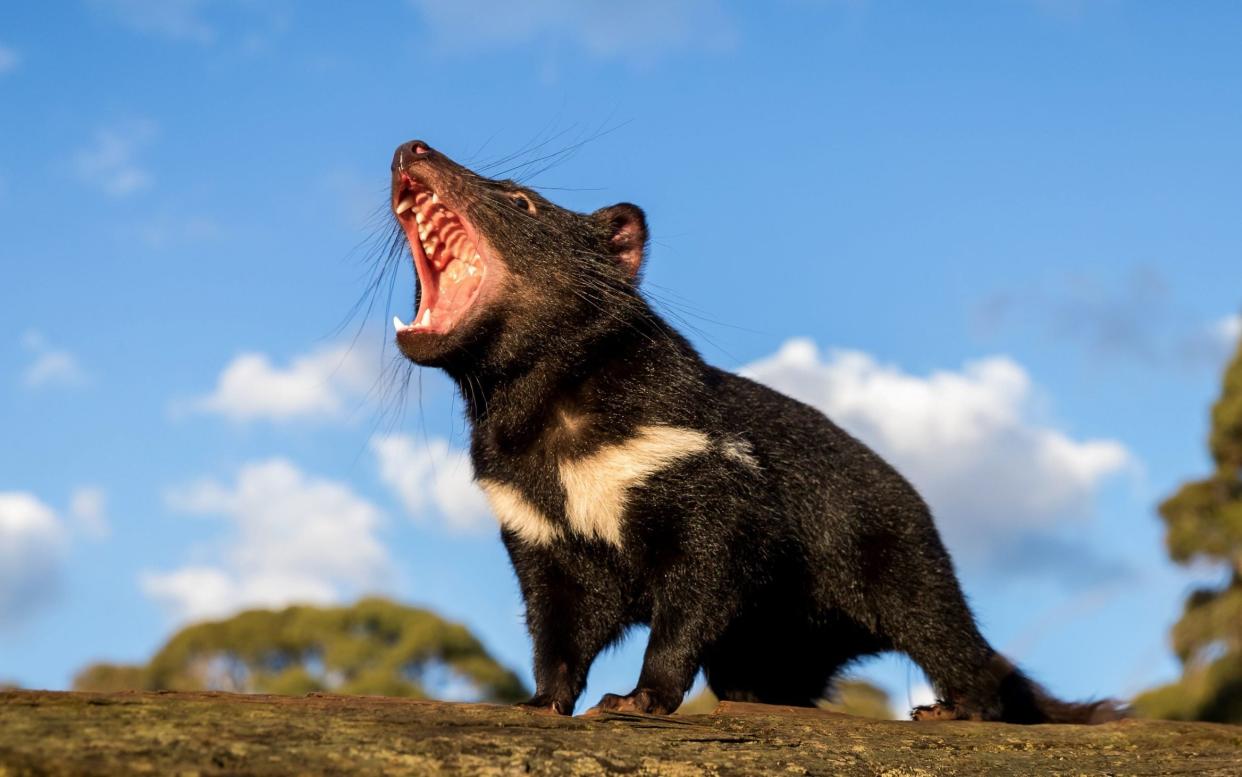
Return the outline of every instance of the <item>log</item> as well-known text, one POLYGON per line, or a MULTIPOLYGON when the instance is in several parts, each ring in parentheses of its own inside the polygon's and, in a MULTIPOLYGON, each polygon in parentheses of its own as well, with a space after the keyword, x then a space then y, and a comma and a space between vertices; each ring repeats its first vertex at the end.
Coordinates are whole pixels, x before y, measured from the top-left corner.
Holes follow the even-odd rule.
POLYGON ((105 774, 206 775, 241 774, 354 775, 753 775, 758 774, 923 777, 934 775, 1242 775, 1242 727, 1216 724, 1131 720, 1097 726, 1020 726, 994 723, 881 721, 815 710, 722 702, 711 714, 663 716, 614 715, 563 718, 500 706, 325 695, 294 697, 213 693, 70 693, 17 691, 0 693, 0 776, 105 774))

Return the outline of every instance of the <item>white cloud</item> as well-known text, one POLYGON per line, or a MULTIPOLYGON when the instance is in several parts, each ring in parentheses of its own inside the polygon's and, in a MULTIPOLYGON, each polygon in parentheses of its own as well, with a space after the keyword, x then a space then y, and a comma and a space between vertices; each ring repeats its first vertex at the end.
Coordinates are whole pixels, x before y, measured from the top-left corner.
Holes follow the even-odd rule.
POLYGON ((21 61, 21 57, 17 51, 5 45, 0 45, 0 75, 4 75, 16 69, 21 61))
POLYGON ((22 347, 33 355, 33 359, 22 372, 20 378, 22 384, 28 389, 81 386, 88 382, 86 374, 75 356, 66 350, 53 347, 42 333, 33 330, 25 333, 21 339, 22 347))
POLYGON ((135 32, 175 42, 210 46, 233 43, 238 52, 251 53, 268 50, 272 36, 288 28, 288 16, 297 5, 284 2, 255 2, 251 0, 90 0, 91 5, 135 32))
POLYGON ((467 453, 450 447, 446 440, 438 438, 430 440, 426 446, 419 446, 408 434, 374 438, 371 445, 379 467, 381 479, 393 490, 407 511, 417 519, 424 518, 430 508, 435 508, 451 529, 467 531, 492 525, 485 497, 473 480, 473 470, 467 453))
POLYGON ((797 339, 787 342, 775 355, 748 366, 743 373, 817 407, 888 459, 919 488, 934 510, 938 524, 955 550, 984 554, 998 549, 998 541, 1088 517, 1093 497, 1104 479, 1131 464, 1131 455, 1123 444, 1110 440, 1077 440, 1032 418, 1033 388, 1025 369, 1006 357, 993 357, 968 363, 959 371, 938 371, 926 376, 912 375, 858 351, 834 350, 823 357, 810 340, 797 339))
POLYGON ((37 388, 47 386, 63 386, 78 385, 83 381, 82 372, 75 357, 66 351, 55 350, 39 354, 36 358, 22 373, 22 381, 28 388, 37 388))
POLYGON ((59 590, 68 538, 62 522, 53 510, 33 495, 25 492, 0 492, 0 629, 13 624, 55 596, 59 590))
POLYGON ((77 150, 72 156, 72 171, 85 183, 100 190, 111 197, 124 197, 152 187, 153 175, 137 158, 140 151, 154 140, 158 129, 153 122, 143 119, 122 123, 95 131, 90 144, 77 150))
POLYGON ((736 35, 734 22, 719 0, 632 0, 623 4, 606 0, 531 0, 521 3, 487 0, 470 3, 442 2, 438 0, 410 0, 435 32, 443 48, 450 51, 461 51, 464 46, 486 47, 504 44, 525 44, 552 39, 566 40, 598 58, 649 61, 663 54, 688 49, 720 49, 732 46, 736 35))
POLYGON ((216 240, 223 234, 223 230, 215 219, 198 213, 186 214, 183 209, 182 213, 167 212, 153 217, 133 226, 132 235, 143 244, 154 250, 166 250, 187 245, 200 246, 204 243, 216 240))
POLYGON ((1196 328, 1183 338, 1179 344, 1179 354, 1188 362, 1209 367, 1214 371, 1220 369, 1221 365, 1234 354, 1242 337, 1242 314, 1228 315, 1206 324, 1200 322, 1196 328))
POLYGON ((191 401, 188 406, 191 410, 221 415, 235 421, 267 420, 271 421, 318 420, 337 418, 349 411, 351 401, 358 400, 371 388, 378 376, 378 368, 358 351, 345 347, 329 347, 295 358, 285 367, 275 366, 267 355, 256 353, 244 353, 232 360, 220 374, 215 390, 209 395, 191 401))
POLYGON ((277 607, 297 602, 325 603, 351 598, 384 585, 391 575, 391 559, 377 536, 382 519, 381 511, 343 484, 306 475, 286 459, 273 459, 244 466, 232 485, 206 480, 169 492, 168 503, 172 509, 193 514, 221 515, 229 523, 231 532, 209 563, 191 563, 169 572, 146 571, 139 580, 146 595, 162 603, 178 622, 223 616, 249 606, 277 607))
POLYGON ((1216 372, 1234 354, 1242 337, 1242 314, 1233 314, 1206 323, 1198 322, 1197 326, 1182 338, 1178 345, 1178 354, 1185 363, 1206 366, 1216 372))
POLYGON ((1060 344, 1074 343, 1087 349, 1094 367, 1129 362, 1175 375, 1196 376, 1188 367, 1206 367, 1214 371, 1221 365, 1223 343, 1231 353, 1236 340, 1237 316, 1207 322, 1199 309, 1179 304, 1172 284, 1159 268, 1139 263, 1119 273, 1098 276, 1079 272, 1064 277, 1030 281, 1021 288, 992 294, 975 309, 976 325, 981 336, 993 336, 1000 328, 1035 326, 1060 344))
POLYGON ((1234 348, 1242 337, 1242 314, 1237 314, 1223 318, 1212 327, 1215 336, 1230 349, 1234 348))
POLYGON ((102 539, 108 536, 111 531, 106 512, 106 494, 101 488, 90 486, 82 486, 71 492, 68 512, 77 530, 94 539, 102 539))
POLYGON ((92 0, 95 6, 106 10, 125 25, 138 32, 174 40, 184 40, 199 43, 210 43, 215 40, 216 32, 204 15, 208 0, 92 0))

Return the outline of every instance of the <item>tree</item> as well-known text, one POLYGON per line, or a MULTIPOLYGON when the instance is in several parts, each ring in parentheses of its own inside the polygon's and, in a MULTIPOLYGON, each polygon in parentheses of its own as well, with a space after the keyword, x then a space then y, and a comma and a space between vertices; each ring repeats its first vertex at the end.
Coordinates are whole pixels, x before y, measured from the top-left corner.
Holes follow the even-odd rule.
POLYGON ((1183 665, 1183 676, 1176 682, 1147 692, 1134 701, 1139 710, 1154 717, 1242 723, 1242 342, 1225 373, 1222 395, 1213 408, 1210 450, 1216 469, 1209 477, 1186 484, 1158 508, 1167 528, 1166 541, 1171 557, 1180 564, 1203 561, 1222 565, 1226 580, 1222 585, 1199 588, 1189 595, 1181 618, 1172 630, 1173 647, 1183 665))
POLYGON ((400 605, 382 599, 367 598, 350 607, 293 606, 279 611, 251 609, 226 620, 194 624, 176 633, 145 666, 94 664, 83 669, 74 679, 75 690, 218 690, 291 694, 324 692, 504 702, 517 701, 529 695, 516 675, 498 664, 464 626, 445 621, 432 612, 400 605))
MULTIPOLYGON (((835 681, 828 697, 819 701, 818 706, 822 709, 868 718, 891 719, 895 718, 886 691, 864 680, 853 678, 845 678, 835 681)), ((685 701, 678 710, 678 714, 707 714, 717 707, 718 699, 708 687, 685 701)))
POLYGON ((100 692, 113 692, 127 690, 163 690, 149 686, 147 679, 146 666, 105 663, 100 662, 88 665, 76 674, 73 681, 73 690, 100 692))

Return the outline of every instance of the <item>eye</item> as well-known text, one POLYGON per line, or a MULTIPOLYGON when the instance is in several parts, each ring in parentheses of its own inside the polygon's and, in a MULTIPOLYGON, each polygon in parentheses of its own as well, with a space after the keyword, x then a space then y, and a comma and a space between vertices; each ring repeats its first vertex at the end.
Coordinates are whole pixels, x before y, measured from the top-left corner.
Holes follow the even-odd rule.
POLYGON ((520 192, 509 194, 511 201, 515 206, 524 210, 533 215, 537 213, 535 206, 528 196, 520 192))

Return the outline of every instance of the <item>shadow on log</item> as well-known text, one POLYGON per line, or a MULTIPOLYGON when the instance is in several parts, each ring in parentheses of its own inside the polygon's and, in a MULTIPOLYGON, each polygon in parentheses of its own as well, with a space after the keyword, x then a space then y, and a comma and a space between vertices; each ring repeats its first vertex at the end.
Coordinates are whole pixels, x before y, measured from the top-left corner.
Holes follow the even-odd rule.
POLYGON ((879 721, 818 710, 723 703, 711 714, 660 717, 607 715, 591 719, 551 717, 498 706, 323 695, 292 697, 206 693, 60 693, 0 692, 0 777, 42 774, 110 774, 213 775, 217 774, 554 775, 750 775, 754 774, 908 776, 977 774, 982 775, 1235 775, 1242 774, 1242 726, 1134 720, 1092 727, 879 721))

